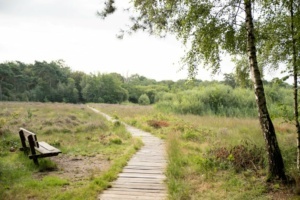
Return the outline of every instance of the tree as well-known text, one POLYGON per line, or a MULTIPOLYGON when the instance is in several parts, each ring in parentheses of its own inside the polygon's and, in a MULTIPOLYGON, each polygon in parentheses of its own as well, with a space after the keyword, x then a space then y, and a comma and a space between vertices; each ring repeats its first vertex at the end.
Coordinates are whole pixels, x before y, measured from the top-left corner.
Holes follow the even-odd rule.
POLYGON ((128 100, 128 91, 126 90, 122 87, 122 83, 118 77, 114 74, 98 74, 96 75, 85 76, 81 82, 82 92, 83 98, 88 102, 92 102, 113 103, 120 103, 128 100))
POLYGON ((158 89, 158 87, 156 87, 157 83, 155 80, 146 78, 146 77, 138 75, 139 74, 134 74, 127 78, 125 83, 124 84, 124 88, 129 92, 129 96, 128 100, 133 103, 138 103, 138 100, 141 95, 145 93, 149 96, 151 103, 153 103, 154 102, 155 94, 156 91, 153 90, 158 89))
POLYGON ((242 56, 238 58, 236 57, 231 60, 235 63, 235 78, 237 85, 243 88, 249 88, 251 85, 250 75, 250 71, 248 65, 248 59, 246 55, 242 55, 242 56))
POLYGON ((0 101, 4 100, 3 99, 4 94, 6 93, 6 97, 9 89, 11 88, 12 84, 10 82, 11 76, 12 78, 14 74, 8 66, 8 63, 4 63, 6 64, 0 64, 0 101))
POLYGON ((236 85, 235 75, 232 73, 225 73, 224 75, 224 79, 223 83, 226 85, 228 85, 232 87, 233 88, 235 88, 237 84, 236 85))
POLYGON ((105 74, 101 76, 101 81, 102 83, 100 89, 100 97, 107 103, 120 103, 128 100, 128 91, 123 88, 122 87, 122 83, 118 76, 116 76, 116 74, 112 73, 114 74, 105 74))
POLYGON ((55 98, 55 100, 59 102, 72 103, 78 103, 79 99, 79 96, 78 91, 75 85, 75 80, 72 78, 68 78, 68 80, 67 84, 65 83, 59 83, 57 89, 55 90, 57 94, 55 98))
MULTIPOLYGON (((215 71, 219 70, 221 57, 220 54, 225 51, 233 55, 242 54, 247 53, 248 57, 249 67, 252 78, 256 99, 260 124, 266 143, 266 150, 268 155, 269 173, 269 179, 278 178, 282 180, 286 179, 282 157, 277 140, 274 127, 267 108, 263 83, 257 61, 257 55, 253 17, 252 8, 252 0, 197 0, 199 1, 189 0, 184 1, 176 0, 163 0, 159 1, 153 0, 133 0, 134 8, 138 11, 135 16, 131 17, 133 23, 129 32, 140 30, 146 30, 153 34, 157 34, 163 36, 168 33, 176 34, 185 44, 189 44, 190 48, 184 58, 190 77, 195 77, 200 63, 211 68, 215 71), (239 20, 238 15, 244 20, 239 20)), ((113 0, 108 0, 104 10, 100 15, 105 18, 109 13, 113 13, 115 9, 113 0)))
POLYGON ((103 101, 100 97, 100 76, 101 76, 100 74, 96 75, 91 74, 89 75, 85 75, 82 80, 80 84, 80 85, 82 89, 82 95, 86 103, 87 102, 94 102, 98 103, 99 102, 103 102, 103 101))
POLYGON ((85 73, 83 72, 78 71, 71 73, 71 79, 72 77, 75 81, 75 85, 78 92, 78 98, 79 102, 84 102, 84 99, 82 93, 82 88, 80 84, 82 80, 85 75, 85 73))
POLYGON ((145 94, 143 94, 139 97, 138 102, 140 105, 149 105, 150 104, 150 100, 148 96, 145 94))
POLYGON ((300 131, 298 97, 298 81, 300 62, 298 58, 300 49, 299 43, 300 19, 300 0, 279 0, 275 1, 265 1, 264 7, 268 7, 270 3, 274 4, 270 7, 269 12, 265 13, 266 19, 261 26, 262 33, 262 37, 266 38, 263 42, 263 49, 262 53, 267 65, 278 66, 279 63, 283 63, 287 65, 286 71, 290 72, 293 78, 294 116, 294 122, 296 127, 297 133, 297 167, 300 171, 300 131))

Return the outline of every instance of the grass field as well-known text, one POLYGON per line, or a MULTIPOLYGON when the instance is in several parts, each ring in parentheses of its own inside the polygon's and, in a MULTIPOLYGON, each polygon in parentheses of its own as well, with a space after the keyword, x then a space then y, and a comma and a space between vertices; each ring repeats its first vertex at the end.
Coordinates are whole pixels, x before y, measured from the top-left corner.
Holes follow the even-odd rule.
POLYGON ((14 103, 0 102, 0 199, 7 200, 40 199, 96 199, 97 195, 104 189, 109 187, 109 182, 116 178, 118 174, 131 156, 142 145, 140 141, 132 138, 122 125, 108 122, 101 116, 93 112, 84 105, 78 105, 51 103, 14 103), (40 165, 37 166, 25 155, 18 150, 21 145, 18 134, 20 126, 36 133, 39 141, 44 141, 60 149, 63 153, 56 157, 40 159, 40 165))
MULTIPOLYGON (((299 199, 296 193, 298 186, 292 185, 284 185, 280 182, 271 184, 266 182, 267 174, 266 154, 264 148, 264 142, 260 127, 257 119, 247 118, 241 119, 209 116, 179 115, 161 113, 150 106, 124 105, 90 104, 94 107, 124 121, 154 134, 159 137, 166 139, 169 159, 168 168, 166 172, 170 199, 247 199, 299 199)), ((296 135, 294 126, 275 118, 274 123, 279 143, 284 158, 287 175, 299 180, 296 170, 296 135)))

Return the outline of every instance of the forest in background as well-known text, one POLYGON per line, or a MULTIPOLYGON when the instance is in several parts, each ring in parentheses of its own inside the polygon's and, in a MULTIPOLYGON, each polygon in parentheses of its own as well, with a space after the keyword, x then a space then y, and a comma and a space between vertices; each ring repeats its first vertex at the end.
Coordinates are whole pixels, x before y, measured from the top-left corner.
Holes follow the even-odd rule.
MULTIPOLYGON (((191 81, 183 80, 173 81, 169 80, 159 81, 135 74, 128 77, 125 77, 117 73, 101 74, 88 74, 78 71, 73 71, 60 60, 59 61, 45 62, 36 61, 32 64, 26 64, 19 61, 0 63, 0 101, 22 101, 45 102, 84 103, 90 102, 97 103, 121 103, 125 102, 136 103, 144 105, 155 104, 156 107, 164 111, 185 114, 231 116, 229 117, 253 117, 257 116, 257 112, 253 90, 250 85, 248 79, 241 80, 236 74, 224 74, 224 81, 205 81, 197 80, 191 81)), ((292 90, 292 86, 276 78, 271 81, 264 81, 268 105, 272 117, 284 117, 289 119, 293 117, 292 107, 293 103, 292 90)))

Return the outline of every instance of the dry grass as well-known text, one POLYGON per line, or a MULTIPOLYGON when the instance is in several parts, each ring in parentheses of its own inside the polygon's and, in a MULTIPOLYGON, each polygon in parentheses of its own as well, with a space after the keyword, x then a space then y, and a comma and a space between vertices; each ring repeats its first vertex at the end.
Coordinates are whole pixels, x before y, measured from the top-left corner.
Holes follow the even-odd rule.
POLYGON ((115 126, 111 123, 106 121, 102 116, 93 112, 84 105, 65 104, 57 103, 32 103, 0 102, 0 199, 14 200, 25 199, 95 199, 101 190, 109 186, 109 182, 113 180, 129 158, 142 144, 131 137, 126 131, 124 126, 115 126), (38 167, 21 152, 17 151, 21 145, 19 140, 18 131, 20 126, 36 133, 39 141, 44 141, 60 149, 64 153, 54 158, 50 158, 40 159, 41 165, 38 167), (50 165, 53 171, 48 171, 50 165))
MULTIPOLYGON (((264 164, 260 162, 253 168, 236 170, 234 165, 239 163, 234 162, 234 154, 240 155, 241 151, 235 151, 241 146, 242 152, 247 154, 251 159, 255 149, 264 149, 264 142, 259 123, 257 119, 247 118, 242 119, 221 117, 186 115, 177 115, 161 113, 150 106, 137 106, 94 104, 93 106, 111 115, 115 115, 126 122, 166 139, 168 146, 169 152, 168 182, 170 195, 170 199, 285 199, 298 198, 293 193, 291 187, 287 187, 279 183, 270 185, 266 183, 266 154, 260 155, 255 155, 265 160, 264 164), (224 148, 228 150, 229 156, 222 161, 218 161, 211 152, 219 148, 224 148), (148 124, 150 120, 164 121, 170 126, 157 129, 148 124), (250 151, 246 149, 245 144, 249 144, 250 151), (230 150, 235 152, 231 155, 230 150), (173 151, 179 153, 169 153, 173 151)), ((279 142, 285 162, 287 173, 291 175, 295 167, 296 145, 296 136, 294 127, 290 124, 284 123, 280 120, 274 120, 274 124, 279 142)), ((241 163, 247 163, 240 156, 241 163)))

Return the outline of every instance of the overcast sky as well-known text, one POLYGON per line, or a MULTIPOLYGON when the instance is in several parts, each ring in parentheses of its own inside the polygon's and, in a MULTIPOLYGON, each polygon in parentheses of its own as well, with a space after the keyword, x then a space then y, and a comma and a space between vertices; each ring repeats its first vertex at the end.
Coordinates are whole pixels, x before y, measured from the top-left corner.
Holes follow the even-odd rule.
MULTIPOLYGON (((176 38, 171 36, 166 39, 160 39, 145 33, 138 33, 131 36, 127 36, 122 40, 117 39, 116 35, 124 25, 128 24, 126 14, 120 11, 103 21, 100 17, 97 17, 96 12, 101 9, 104 0, 11 0, 0 0, 0 62, 11 61, 16 60, 27 63, 33 63, 35 60, 40 61, 51 61, 61 59, 74 71, 78 70, 88 73, 94 73, 98 72, 103 73, 117 72, 124 76, 128 76, 137 73, 144 76, 158 80, 175 80, 187 78, 187 70, 178 71, 181 67, 180 60, 184 53, 184 47, 176 38)), ((208 71, 200 70, 198 78, 203 79, 212 79, 208 71)), ((223 64, 223 72, 230 72, 232 65, 226 61, 223 64)), ((216 79, 222 77, 222 75, 212 77, 216 79)), ((116 1, 125 4, 125 0, 116 1)))

